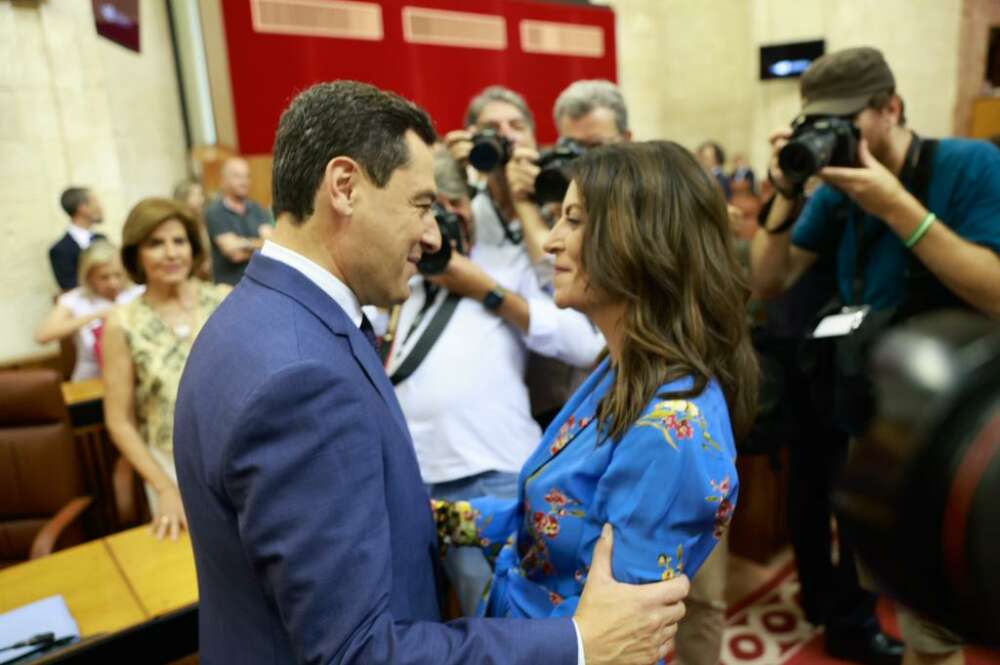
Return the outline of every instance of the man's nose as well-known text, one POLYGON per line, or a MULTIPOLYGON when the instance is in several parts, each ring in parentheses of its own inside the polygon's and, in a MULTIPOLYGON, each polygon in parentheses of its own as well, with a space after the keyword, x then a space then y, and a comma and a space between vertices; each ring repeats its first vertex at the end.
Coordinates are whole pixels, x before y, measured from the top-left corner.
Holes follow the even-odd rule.
POLYGON ((442 241, 442 237, 436 220, 433 214, 428 214, 428 222, 425 223, 424 233, 421 237, 421 245, 425 253, 433 253, 440 249, 442 241))

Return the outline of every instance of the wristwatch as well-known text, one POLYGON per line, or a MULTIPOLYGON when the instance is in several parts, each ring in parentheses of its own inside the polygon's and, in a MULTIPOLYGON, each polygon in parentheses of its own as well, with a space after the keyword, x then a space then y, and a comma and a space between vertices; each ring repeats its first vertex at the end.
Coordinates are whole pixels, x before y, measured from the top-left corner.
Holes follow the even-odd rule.
POLYGON ((487 293, 482 302, 485 308, 490 311, 495 311, 503 304, 507 291, 502 286, 497 285, 487 293))

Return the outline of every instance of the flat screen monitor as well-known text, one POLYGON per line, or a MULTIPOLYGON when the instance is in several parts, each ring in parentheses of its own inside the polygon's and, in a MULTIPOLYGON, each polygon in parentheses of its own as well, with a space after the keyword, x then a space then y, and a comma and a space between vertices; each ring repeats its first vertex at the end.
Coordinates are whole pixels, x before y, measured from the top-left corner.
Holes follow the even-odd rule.
POLYGON ((810 41, 760 46, 760 80, 800 77, 813 61, 825 53, 825 40, 814 40, 810 41))

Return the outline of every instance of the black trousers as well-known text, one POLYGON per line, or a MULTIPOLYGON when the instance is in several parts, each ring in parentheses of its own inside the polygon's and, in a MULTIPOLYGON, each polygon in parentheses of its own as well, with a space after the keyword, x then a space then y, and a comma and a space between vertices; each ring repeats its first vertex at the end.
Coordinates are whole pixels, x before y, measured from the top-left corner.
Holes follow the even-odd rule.
POLYGON ((859 585, 853 547, 844 530, 838 530, 836 543, 838 555, 835 564, 832 554, 834 544, 831 526, 832 508, 831 497, 833 486, 847 459, 848 436, 829 422, 828 408, 820 408, 829 398, 825 391, 830 384, 821 377, 808 376, 799 369, 797 359, 789 358, 786 380, 799 435, 789 440, 789 527, 801 585, 801 601, 807 620, 816 625, 825 624, 829 635, 871 633, 880 629, 875 613, 876 595, 862 589, 859 585))

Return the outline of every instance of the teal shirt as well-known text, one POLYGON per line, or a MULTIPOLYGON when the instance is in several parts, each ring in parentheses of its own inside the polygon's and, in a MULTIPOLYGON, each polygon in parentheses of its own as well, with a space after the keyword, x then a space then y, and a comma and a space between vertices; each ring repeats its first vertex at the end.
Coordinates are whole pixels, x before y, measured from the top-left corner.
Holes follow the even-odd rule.
MULTIPOLYGON (((843 194, 825 183, 817 190, 804 209, 792 232, 792 244, 815 253, 836 251, 838 288, 844 302, 852 302, 851 287, 855 270, 857 223, 860 218, 866 235, 878 233, 877 239, 870 248, 865 267, 863 303, 878 309, 900 306, 904 300, 905 273, 910 256, 902 241, 883 221, 866 213, 843 194), (835 248, 840 231, 836 222, 836 209, 846 205, 846 224, 835 248)), ((962 139, 941 139, 935 152, 926 206, 943 223, 965 240, 987 247, 1000 255, 1000 150, 985 141, 962 139)), ((912 191, 912 183, 903 183, 912 191)))

